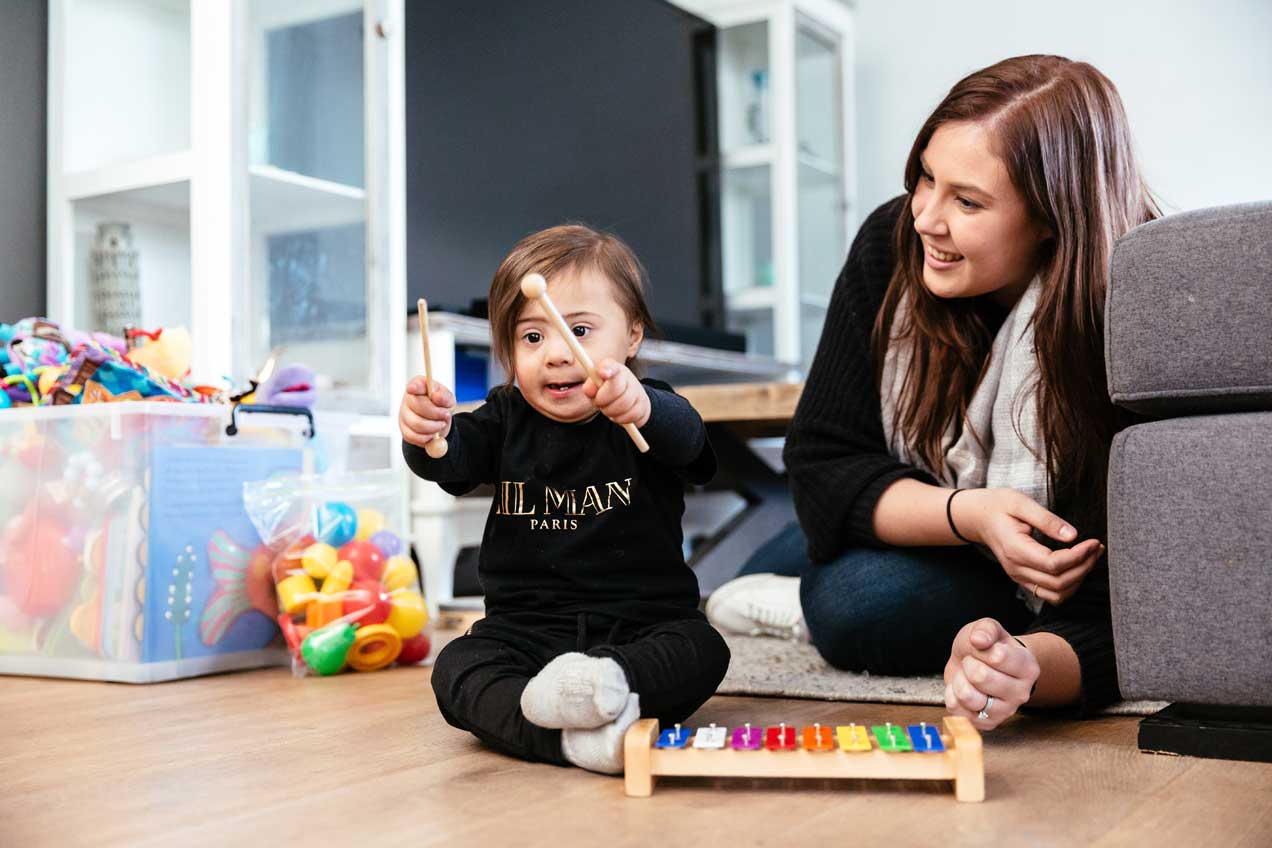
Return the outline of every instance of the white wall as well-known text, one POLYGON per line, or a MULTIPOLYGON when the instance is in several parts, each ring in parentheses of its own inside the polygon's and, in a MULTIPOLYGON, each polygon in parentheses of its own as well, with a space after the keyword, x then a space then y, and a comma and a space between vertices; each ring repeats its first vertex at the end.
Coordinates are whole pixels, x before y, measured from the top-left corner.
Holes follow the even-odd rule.
POLYGON ((856 0, 856 71, 859 202, 862 217, 880 203, 902 192, 903 163, 920 125, 952 85, 969 72, 1006 57, 1027 53, 1053 53, 1092 63, 1112 80, 1123 96, 1145 176, 1168 212, 1254 200, 1272 200, 1272 0, 1066 0, 1054 4, 1020 0, 856 0))

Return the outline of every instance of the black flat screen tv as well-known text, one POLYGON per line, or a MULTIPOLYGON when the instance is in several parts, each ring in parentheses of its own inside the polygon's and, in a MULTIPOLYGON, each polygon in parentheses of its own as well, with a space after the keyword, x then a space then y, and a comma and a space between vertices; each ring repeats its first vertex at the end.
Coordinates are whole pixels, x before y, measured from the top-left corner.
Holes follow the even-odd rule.
POLYGON ((665 339, 743 350, 743 337, 725 332, 720 266, 719 173, 715 71, 715 30, 709 23, 661 0, 413 0, 406 4, 406 95, 409 312, 417 297, 426 297, 432 307, 482 316, 489 282, 500 261, 523 235, 571 220, 615 232, 631 245, 649 272, 651 310, 665 339))

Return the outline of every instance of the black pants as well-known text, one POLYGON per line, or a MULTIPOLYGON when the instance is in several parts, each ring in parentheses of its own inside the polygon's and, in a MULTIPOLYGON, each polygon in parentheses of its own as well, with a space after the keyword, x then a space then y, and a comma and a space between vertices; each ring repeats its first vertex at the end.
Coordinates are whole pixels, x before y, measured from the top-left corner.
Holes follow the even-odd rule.
POLYGON ((729 665, 729 649, 721 636, 700 616, 653 623, 624 621, 596 613, 562 615, 513 614, 488 617, 476 623, 468 634, 451 641, 437 656, 430 678, 440 711, 450 725, 469 732, 491 748, 522 759, 568 765, 561 751, 561 731, 541 728, 525 720, 520 708, 521 695, 529 680, 556 656, 573 651, 615 660, 624 671, 631 691, 639 695, 641 717, 656 718, 664 725, 683 721, 714 694, 729 665))

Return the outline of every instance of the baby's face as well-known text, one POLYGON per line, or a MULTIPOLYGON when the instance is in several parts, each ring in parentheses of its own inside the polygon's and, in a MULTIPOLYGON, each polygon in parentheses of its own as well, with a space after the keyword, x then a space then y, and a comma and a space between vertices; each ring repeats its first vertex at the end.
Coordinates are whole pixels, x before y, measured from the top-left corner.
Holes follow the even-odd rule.
MULTIPOLYGON (((578 422, 590 418, 597 410, 581 390, 588 374, 538 301, 526 302, 518 319, 514 352, 516 380, 524 397, 540 413, 560 422, 578 422)), ((602 360, 611 359, 621 364, 637 354, 643 335, 643 328, 629 320, 614 296, 614 284, 593 269, 559 275, 548 280, 547 293, 583 348, 598 368, 602 360)))

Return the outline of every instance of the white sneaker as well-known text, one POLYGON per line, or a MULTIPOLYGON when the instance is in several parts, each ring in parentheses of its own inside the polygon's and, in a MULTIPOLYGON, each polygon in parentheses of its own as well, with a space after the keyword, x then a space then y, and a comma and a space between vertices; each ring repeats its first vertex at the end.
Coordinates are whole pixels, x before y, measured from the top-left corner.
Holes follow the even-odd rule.
POLYGON ((767 574, 755 574, 736 578, 715 590, 707 600, 705 612, 710 623, 722 632, 739 635, 766 636, 808 642, 809 638, 800 602, 800 578, 767 574))

